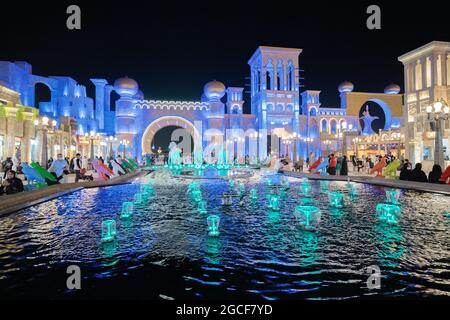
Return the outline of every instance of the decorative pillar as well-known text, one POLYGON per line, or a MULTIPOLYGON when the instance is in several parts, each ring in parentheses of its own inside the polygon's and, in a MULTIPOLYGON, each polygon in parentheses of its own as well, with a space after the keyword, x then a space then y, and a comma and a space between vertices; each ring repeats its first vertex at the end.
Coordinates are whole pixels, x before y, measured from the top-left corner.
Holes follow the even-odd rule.
POLYGON ((40 130, 42 134, 41 139, 41 158, 40 165, 45 168, 47 168, 48 156, 48 143, 47 128, 42 127, 40 130))
POLYGON ((95 86, 95 104, 96 108, 95 113, 95 117, 97 121, 99 130, 103 130, 105 127, 104 111, 105 101, 105 87, 108 83, 106 80, 102 79, 91 79, 91 82, 93 82, 95 86))
POLYGON ((443 149, 442 125, 442 119, 438 118, 435 122, 436 126, 435 137, 434 160, 434 163, 441 166, 441 168, 445 168, 444 158, 443 149))

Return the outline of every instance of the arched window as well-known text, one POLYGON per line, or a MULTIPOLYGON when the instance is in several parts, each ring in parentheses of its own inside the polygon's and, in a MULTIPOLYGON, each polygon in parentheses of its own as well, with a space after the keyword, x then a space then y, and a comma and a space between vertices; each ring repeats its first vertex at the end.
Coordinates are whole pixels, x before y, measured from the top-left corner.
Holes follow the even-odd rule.
POLYGON ((268 71, 266 71, 266 88, 267 90, 271 90, 272 89, 271 86, 271 79, 270 72, 268 71))
POLYGON ((284 86, 283 79, 284 79, 283 64, 281 60, 279 60, 277 66, 277 90, 284 90, 284 86))
POLYGON ((330 121, 330 133, 332 134, 336 134, 337 132, 337 124, 336 119, 335 121, 334 119, 330 121))
MULTIPOLYGON (((35 97, 34 106, 35 108, 39 108, 39 104, 42 102, 50 102, 51 100, 51 92, 50 87, 46 84, 38 82, 35 86, 35 97)), ((41 110, 41 112, 45 112, 45 110, 41 110)))
POLYGON ((232 110, 232 114, 238 114, 239 112, 239 106, 235 105, 236 106, 233 106, 232 110))
POLYGON ((322 132, 326 132, 328 131, 327 128, 327 120, 325 119, 324 118, 321 122, 321 130, 322 132))
POLYGON ((291 60, 289 60, 287 70, 287 90, 290 91, 294 90, 294 67, 291 60))
POLYGON ((284 110, 284 105, 282 104, 277 104, 276 109, 277 112, 283 112, 284 110))
POLYGON ((312 107, 310 110, 310 116, 316 116, 317 115, 317 111, 315 107, 312 107))
POLYGON ((274 82, 274 67, 271 60, 269 59, 265 69, 266 69, 266 90, 273 90, 275 89, 274 82))

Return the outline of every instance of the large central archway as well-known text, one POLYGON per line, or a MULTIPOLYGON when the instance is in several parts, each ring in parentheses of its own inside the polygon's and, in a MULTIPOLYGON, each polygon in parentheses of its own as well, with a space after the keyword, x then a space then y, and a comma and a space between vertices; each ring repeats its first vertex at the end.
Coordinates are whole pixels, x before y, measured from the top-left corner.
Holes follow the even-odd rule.
POLYGON ((161 129, 168 126, 179 127, 184 129, 191 135, 194 142, 194 150, 196 145, 201 139, 200 134, 195 126, 189 121, 181 117, 175 116, 164 116, 166 117, 161 117, 153 121, 146 129, 142 137, 142 144, 141 142, 142 150, 142 154, 149 154, 153 153, 151 146, 153 140, 156 133, 161 129))

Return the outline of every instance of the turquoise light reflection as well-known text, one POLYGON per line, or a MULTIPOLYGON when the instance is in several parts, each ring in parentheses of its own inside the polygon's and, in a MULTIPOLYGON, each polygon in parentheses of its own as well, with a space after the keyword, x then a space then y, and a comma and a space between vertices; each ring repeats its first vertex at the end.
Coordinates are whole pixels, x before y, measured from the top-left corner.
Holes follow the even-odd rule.
POLYGON ((404 240, 401 229, 398 225, 387 225, 379 222, 376 229, 380 243, 378 253, 381 265, 391 267, 397 267, 399 263, 405 252, 405 247, 402 243, 404 240))
POLYGON ((206 242, 206 250, 205 261, 208 263, 215 265, 219 265, 221 262, 221 258, 220 241, 218 237, 207 237, 206 242))
POLYGON ((273 224, 275 223, 279 223, 280 221, 280 212, 278 211, 269 210, 268 215, 267 215, 269 223, 273 224))
POLYGON ((300 261, 299 260, 299 265, 303 267, 307 267, 316 264, 317 256, 316 252, 318 247, 318 234, 305 231, 300 231, 295 234, 295 241, 294 243, 300 255, 299 257, 300 261))

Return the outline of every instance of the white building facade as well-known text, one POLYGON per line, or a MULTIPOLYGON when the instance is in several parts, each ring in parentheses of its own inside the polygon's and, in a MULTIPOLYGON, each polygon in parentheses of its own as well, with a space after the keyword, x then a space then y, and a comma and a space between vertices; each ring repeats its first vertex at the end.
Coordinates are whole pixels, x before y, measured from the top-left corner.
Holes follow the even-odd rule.
MULTIPOLYGON (((444 42, 434 41, 401 56, 397 59, 404 64, 404 80, 405 84, 404 107, 403 111, 406 137, 406 157, 410 159, 413 163, 422 162, 427 169, 434 163, 434 141, 435 133, 428 120, 426 108, 435 102, 442 99, 448 103, 450 96, 450 42, 444 42)), ((449 158, 450 154, 449 144, 450 132, 450 120, 442 121, 443 137, 443 147, 445 166, 450 164, 449 158)))

